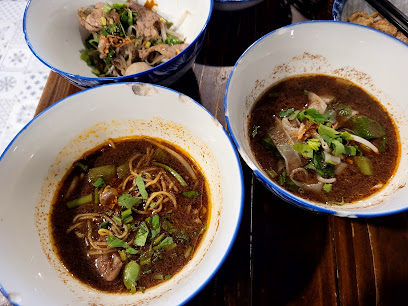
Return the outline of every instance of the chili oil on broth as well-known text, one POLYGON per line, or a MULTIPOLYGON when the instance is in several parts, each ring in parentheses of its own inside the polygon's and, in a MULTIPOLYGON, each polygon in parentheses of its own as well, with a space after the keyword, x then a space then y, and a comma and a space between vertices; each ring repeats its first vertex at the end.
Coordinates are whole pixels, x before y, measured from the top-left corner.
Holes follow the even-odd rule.
POLYGON ((124 270, 129 262, 134 261, 139 265, 140 270, 136 290, 141 291, 159 284, 172 277, 188 263, 201 242, 210 218, 210 207, 207 182, 199 167, 187 153, 162 140, 145 137, 134 137, 111 140, 85 153, 82 158, 74 163, 62 180, 54 196, 49 226, 54 250, 65 267, 71 275, 90 287, 107 292, 130 292, 124 283, 124 270), (113 177, 109 178, 102 177, 105 182, 106 187, 96 187, 94 174, 89 175, 89 169, 95 169, 112 164, 116 170, 113 177), (141 173, 148 197, 144 200, 137 185, 132 183, 137 177, 123 170, 133 156, 138 156, 131 162, 135 173, 141 173), (131 198, 143 199, 131 208, 131 218, 122 214, 126 211, 130 213, 119 198, 125 194, 130 194, 131 198), (111 235, 127 243, 128 247, 108 247, 107 242, 111 235), (192 169, 196 178, 192 178, 190 173, 182 163, 169 153, 166 148, 176 152, 192 169), (93 201, 71 208, 67 208, 67 203, 90 196, 93 201), (112 263, 122 264, 118 274, 111 280, 104 279, 116 266, 112 263), (146 207, 147 202, 154 193, 164 189, 172 195, 166 197, 159 193, 146 207), (175 171, 188 186, 183 186, 170 171, 175 171), (118 192, 109 200, 102 200, 103 195, 112 196, 109 191, 118 192), (149 182, 155 179, 160 174, 157 184, 148 186, 149 182), (128 178, 125 189, 120 185, 128 178), (142 170, 150 171, 150 179, 142 170), (147 163, 141 160, 150 154, 147 163), (146 226, 148 234, 144 237, 146 226), (98 256, 98 252, 107 253, 98 256), (128 235, 121 236, 128 230, 128 235), (107 229, 100 230, 101 225, 107 229), (95 202, 95 191, 98 195, 95 202), (134 244, 138 238, 138 245, 134 244))
MULTIPOLYGON (((393 175, 396 170, 399 158, 400 148, 397 129, 391 117, 380 103, 372 96, 355 84, 345 79, 332 76, 316 74, 291 77, 273 85, 265 91, 255 103, 250 113, 248 124, 248 132, 252 152, 263 170, 270 174, 269 170, 273 168, 272 179, 286 189, 303 198, 322 203, 335 204, 352 203, 363 199, 382 189, 393 175), (345 105, 358 112, 357 116, 363 116, 379 123, 385 132, 386 141, 385 152, 377 154, 365 146, 353 141, 346 144, 356 146, 369 161, 371 165, 372 175, 364 175, 356 164, 354 156, 341 155, 341 162, 345 164, 345 168, 339 175, 335 175, 336 181, 331 184, 331 190, 327 192, 322 189, 319 193, 306 190, 288 182, 282 183, 281 176, 286 167, 284 162, 277 152, 276 148, 266 147, 264 140, 270 138, 268 132, 276 123, 276 118, 282 119, 280 112, 290 109, 301 110, 307 109, 311 102, 308 97, 310 92, 328 100, 333 97, 333 100, 327 104, 327 108, 334 108, 340 105, 345 105)), ((353 134, 351 121, 346 119, 339 131, 347 131, 353 134)), ((382 138, 368 140, 378 148, 381 146, 382 138)), ((302 166, 308 164, 312 159, 306 158, 300 155, 302 166)), ((315 171, 308 169, 308 176, 315 175, 315 171)))

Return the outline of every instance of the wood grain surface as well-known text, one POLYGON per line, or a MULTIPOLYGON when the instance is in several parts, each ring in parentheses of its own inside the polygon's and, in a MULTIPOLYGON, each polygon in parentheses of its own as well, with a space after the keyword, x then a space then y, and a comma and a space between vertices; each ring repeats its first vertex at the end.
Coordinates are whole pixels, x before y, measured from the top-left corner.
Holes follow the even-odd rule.
MULTIPOLYGON (((244 172, 245 198, 243 217, 237 237, 229 255, 217 273, 196 296, 187 303, 193 305, 407 305, 408 281, 408 226, 406 213, 371 219, 344 219, 305 211, 283 202, 267 190, 252 174, 250 169, 241 160, 244 172)), ((242 11, 228 12, 214 11, 207 32, 204 45, 194 65, 172 88, 190 96, 207 108, 226 127, 223 102, 226 82, 233 65, 248 46, 268 32, 292 22, 287 1, 266 0, 259 5, 242 11)), ((79 90, 52 71, 37 109, 37 114, 57 101, 79 90)), ((320 19, 331 19, 331 1, 327 1, 315 15, 320 19)))

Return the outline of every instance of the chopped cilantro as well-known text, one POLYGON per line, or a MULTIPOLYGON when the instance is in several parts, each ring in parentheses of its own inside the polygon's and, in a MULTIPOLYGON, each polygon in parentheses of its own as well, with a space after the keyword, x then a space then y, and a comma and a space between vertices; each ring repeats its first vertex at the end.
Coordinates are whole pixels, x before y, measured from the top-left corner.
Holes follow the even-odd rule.
POLYGON ((323 186, 323 190, 327 192, 327 193, 331 191, 332 187, 332 184, 330 183, 325 183, 323 186))
POLYGON ((293 114, 295 110, 294 108, 290 108, 290 109, 280 111, 279 116, 282 117, 286 117, 292 114, 292 112, 293 114))
POLYGON ((329 121, 329 117, 326 115, 322 114, 318 111, 315 109, 305 109, 299 113, 298 117, 301 121, 305 118, 313 122, 314 123, 319 124, 319 125, 329 121))
POLYGON ((309 146, 306 144, 302 143, 298 143, 293 145, 293 149, 298 152, 302 154, 304 157, 308 158, 312 158, 313 156, 313 149, 309 146))

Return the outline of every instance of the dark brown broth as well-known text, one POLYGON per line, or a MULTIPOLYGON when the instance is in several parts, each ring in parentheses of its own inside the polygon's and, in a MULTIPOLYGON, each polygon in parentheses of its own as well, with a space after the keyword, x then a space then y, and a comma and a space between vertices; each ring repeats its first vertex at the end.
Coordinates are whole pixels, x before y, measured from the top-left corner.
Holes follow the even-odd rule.
MULTIPOLYGON (((262 140, 267 136, 268 129, 273 125, 275 116, 279 116, 279 111, 291 108, 303 110, 309 102, 305 90, 310 91, 322 96, 329 95, 336 97, 334 103, 340 102, 349 106, 360 114, 379 122, 384 129, 388 140, 386 152, 379 154, 369 153, 369 157, 372 162, 373 170, 373 176, 364 176, 354 164, 348 165, 345 171, 340 174, 329 193, 324 192, 317 194, 310 192, 299 193, 295 187, 292 191, 300 197, 320 202, 343 202, 350 203, 367 197, 378 190, 372 188, 379 183, 385 185, 395 171, 399 155, 399 144, 396 129, 390 116, 375 98, 356 85, 348 81, 325 75, 305 75, 289 78, 269 88, 254 105, 250 115, 248 126, 248 135, 251 135, 255 126, 260 126, 258 132, 255 137, 250 136, 250 145, 256 159, 263 169, 277 169, 278 160, 271 151, 266 149, 262 144, 262 140)), ((380 141, 377 139, 372 142, 378 147, 380 141)), ((279 184, 278 178, 273 179, 279 184)))
MULTIPOLYGON (((191 164, 197 175, 197 183, 193 182, 184 167, 175 158, 168 155, 165 162, 185 178, 189 186, 185 187, 178 185, 180 192, 174 194, 177 200, 177 209, 170 203, 163 204, 163 209, 159 214, 160 218, 167 218, 177 230, 182 229, 189 238, 188 242, 178 242, 177 247, 169 251, 163 252, 162 258, 153 263, 141 266, 141 270, 149 273, 141 273, 137 286, 144 289, 156 285, 164 280, 153 279, 155 275, 174 276, 190 259, 201 240, 203 235, 203 226, 208 222, 210 209, 205 178, 198 168, 186 154, 167 143, 162 143, 179 153, 191 164), (200 191, 200 196, 192 200, 181 195, 182 191, 191 190, 192 184, 197 184, 195 188, 200 191), (193 214, 195 209, 199 211, 199 219, 203 222, 199 225, 193 221, 198 216, 193 214), (190 256, 185 259, 185 254, 189 248, 194 249, 190 256), (191 206, 190 212, 186 212, 189 205, 191 206)), ((84 240, 77 237, 74 232, 66 233, 74 217, 80 213, 105 212, 110 209, 102 205, 92 204, 86 204, 69 210, 66 205, 67 201, 78 198, 94 191, 94 187, 87 182, 86 176, 82 178, 81 183, 69 197, 64 197, 74 177, 79 176, 82 170, 74 164, 62 181, 60 187, 56 194, 51 214, 51 220, 50 225, 55 249, 65 267, 75 277, 84 283, 99 290, 113 292, 128 292, 123 283, 123 269, 114 281, 104 281, 95 269, 93 261, 94 257, 87 255, 88 248, 84 240)), ((117 166, 124 164, 137 152, 145 153, 148 146, 155 148, 155 146, 143 139, 127 139, 120 141, 115 141, 116 145, 115 149, 107 145, 84 154, 84 158, 79 161, 90 168, 113 164, 117 166)), ((153 215, 137 215, 133 212, 133 218, 137 223, 153 215)), ((131 256, 125 263, 131 260, 137 260, 138 256, 131 256)), ((99 237, 96 229, 92 234, 93 238, 99 237)), ((119 180, 109 185, 117 187, 119 180)), ((147 246, 142 248, 141 252, 146 250, 147 246)))

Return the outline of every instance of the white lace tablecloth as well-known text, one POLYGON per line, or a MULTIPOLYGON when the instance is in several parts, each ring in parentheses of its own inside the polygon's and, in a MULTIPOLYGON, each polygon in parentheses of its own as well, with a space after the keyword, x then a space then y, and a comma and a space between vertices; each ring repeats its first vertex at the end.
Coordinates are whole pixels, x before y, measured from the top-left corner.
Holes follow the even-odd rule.
POLYGON ((0 0, 0 155, 17 133, 32 119, 49 74, 50 70, 33 55, 26 44, 23 31, 23 19, 24 11, 27 1, 23 0, 7 1, 9 0, 0 0))

